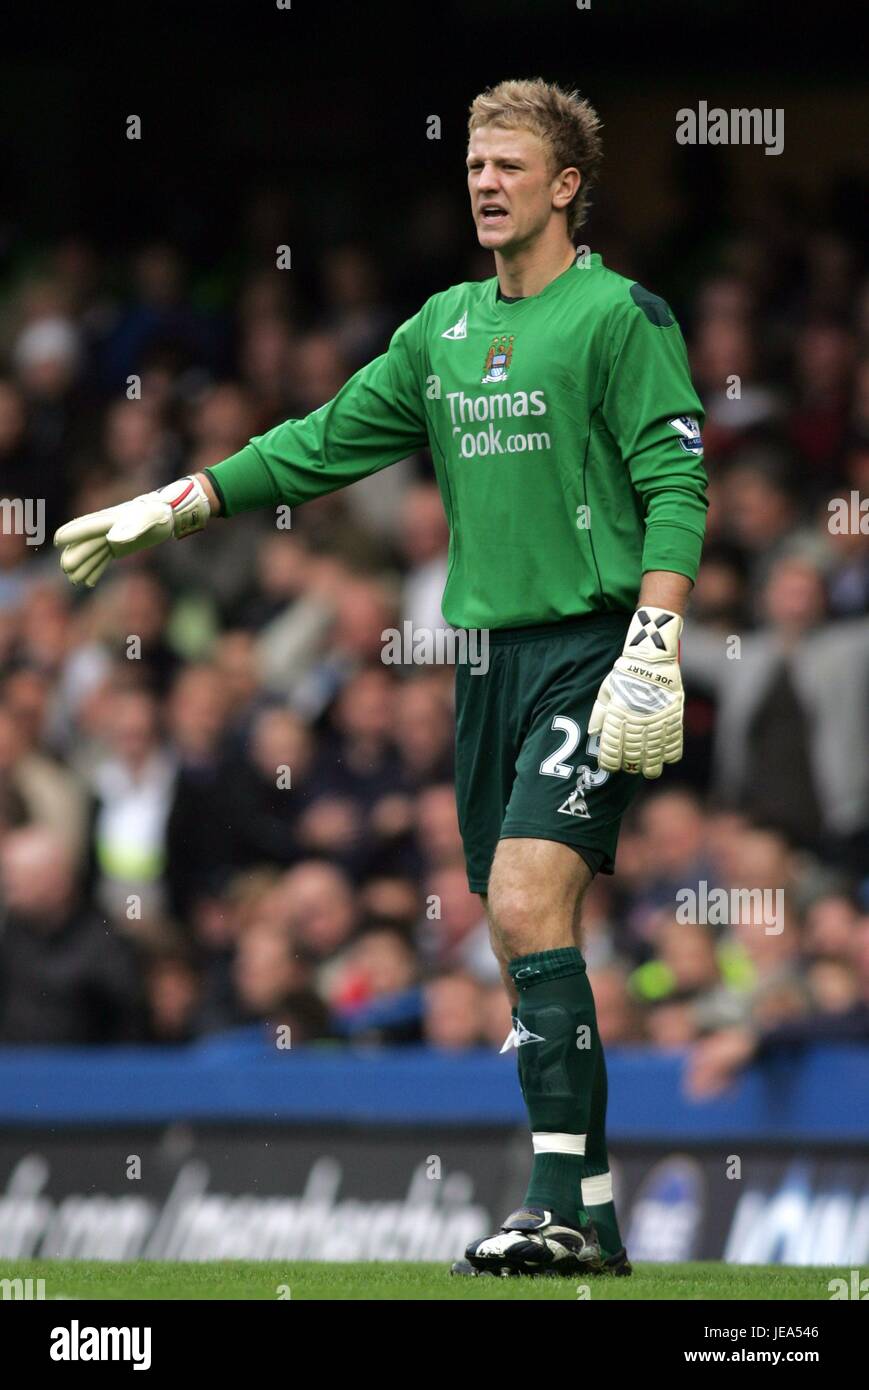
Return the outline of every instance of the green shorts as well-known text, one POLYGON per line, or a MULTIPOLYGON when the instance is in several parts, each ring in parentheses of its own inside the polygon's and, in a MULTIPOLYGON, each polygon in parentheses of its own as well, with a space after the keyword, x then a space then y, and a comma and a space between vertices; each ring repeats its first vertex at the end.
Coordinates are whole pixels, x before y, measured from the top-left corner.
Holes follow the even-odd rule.
POLYGON ((621 819, 642 782, 638 775, 600 771, 597 764, 598 736, 590 738, 586 730, 599 686, 621 653, 631 616, 628 612, 590 615, 539 626, 489 631, 488 672, 474 675, 474 667, 464 662, 456 668, 456 797, 470 891, 484 894, 498 839, 528 837, 557 841, 573 848, 594 872, 612 873, 621 819))

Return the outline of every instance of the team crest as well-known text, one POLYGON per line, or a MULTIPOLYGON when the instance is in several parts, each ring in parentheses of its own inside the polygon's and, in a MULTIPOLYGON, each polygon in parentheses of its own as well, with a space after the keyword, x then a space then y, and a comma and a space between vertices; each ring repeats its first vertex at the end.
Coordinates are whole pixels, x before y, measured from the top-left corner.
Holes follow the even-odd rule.
POLYGON ((679 441, 683 450, 691 454, 698 455, 703 453, 703 447, 699 423, 695 417, 684 416, 672 419, 667 422, 677 433, 680 437, 679 441))
POLYGON ((483 384, 490 383, 503 383, 507 378, 513 353, 514 335, 502 335, 493 338, 488 351, 481 380, 483 384))

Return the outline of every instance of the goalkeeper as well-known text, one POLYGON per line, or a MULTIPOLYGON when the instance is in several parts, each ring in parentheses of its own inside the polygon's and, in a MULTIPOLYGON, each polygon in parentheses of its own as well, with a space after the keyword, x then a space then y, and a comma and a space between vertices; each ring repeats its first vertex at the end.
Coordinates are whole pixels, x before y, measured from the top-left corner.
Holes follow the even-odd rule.
POLYGON ((395 332, 387 351, 351 378, 332 400, 303 419, 284 422, 204 473, 60 527, 61 564, 72 582, 93 586, 113 558, 201 530, 212 517, 308 501, 396 462, 428 444, 451 531, 443 614, 455 628, 489 630, 489 666, 485 676, 459 664, 456 674, 456 793, 470 888, 482 896, 514 1016, 512 1036, 532 1137, 531 1174, 523 1205, 493 1234, 471 1243, 457 1273, 631 1272, 615 1215, 605 1136, 606 1070, 579 933, 581 899, 595 873, 612 873, 620 822, 642 778, 654 778, 681 756, 683 696, 678 661, 683 609, 699 564, 706 505, 699 402, 691 384, 683 338, 666 303, 573 246, 602 157, 598 116, 578 94, 536 80, 504 82, 478 96, 470 108, 467 178, 479 244, 494 252, 496 276, 439 292, 395 332))

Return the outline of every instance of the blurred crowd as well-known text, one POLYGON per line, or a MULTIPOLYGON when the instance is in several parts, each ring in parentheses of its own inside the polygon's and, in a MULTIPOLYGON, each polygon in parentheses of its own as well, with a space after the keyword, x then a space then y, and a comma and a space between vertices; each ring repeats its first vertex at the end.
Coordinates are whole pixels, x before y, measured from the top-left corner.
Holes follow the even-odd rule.
MULTIPOLYGON (((274 424, 317 408, 385 344, 397 322, 448 281, 493 273, 479 253, 430 263, 430 284, 399 283, 360 240, 324 249, 315 282, 299 297, 291 272, 234 263, 205 283, 173 244, 152 244, 111 263, 90 242, 76 237, 42 248, 0 285, 0 498, 38 501, 30 512, 4 507, 0 532, 0 1042, 15 1043, 187 1042, 231 1028, 290 1029, 293 1043, 421 1042, 445 1049, 500 1046, 511 1025, 479 901, 467 888, 453 792, 452 668, 384 665, 382 631, 404 623, 439 628, 448 534, 430 460, 423 454, 286 516, 252 514, 116 566, 93 593, 76 593, 61 576, 50 536, 60 522, 216 463, 274 424)), ((869 522, 859 503, 869 496, 869 281, 847 236, 821 228, 810 237, 773 214, 737 229, 674 294, 703 402, 711 501, 707 545, 682 645, 687 698, 685 761, 643 791, 623 829, 615 876, 595 880, 584 913, 584 940, 604 1042, 691 1048, 691 1086, 708 1094, 765 1047, 869 1035, 869 522), (679 893, 766 888, 778 906, 775 921, 680 919, 679 893)), ((624 242, 601 241, 605 262, 667 294, 668 268, 624 242)))

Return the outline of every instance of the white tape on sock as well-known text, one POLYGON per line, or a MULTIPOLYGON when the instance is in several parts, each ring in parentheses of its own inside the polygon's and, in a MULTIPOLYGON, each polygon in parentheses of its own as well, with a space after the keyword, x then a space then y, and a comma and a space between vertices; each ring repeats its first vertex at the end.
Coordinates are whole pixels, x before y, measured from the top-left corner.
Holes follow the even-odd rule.
POLYGON ((578 1135, 563 1133, 532 1133, 533 1150, 535 1154, 550 1153, 561 1153, 585 1156, 587 1134, 578 1135))
POLYGON ((583 1206, 596 1206, 612 1202, 613 1196, 612 1178, 610 1171, 599 1175, 583 1178, 581 1185, 583 1206))

